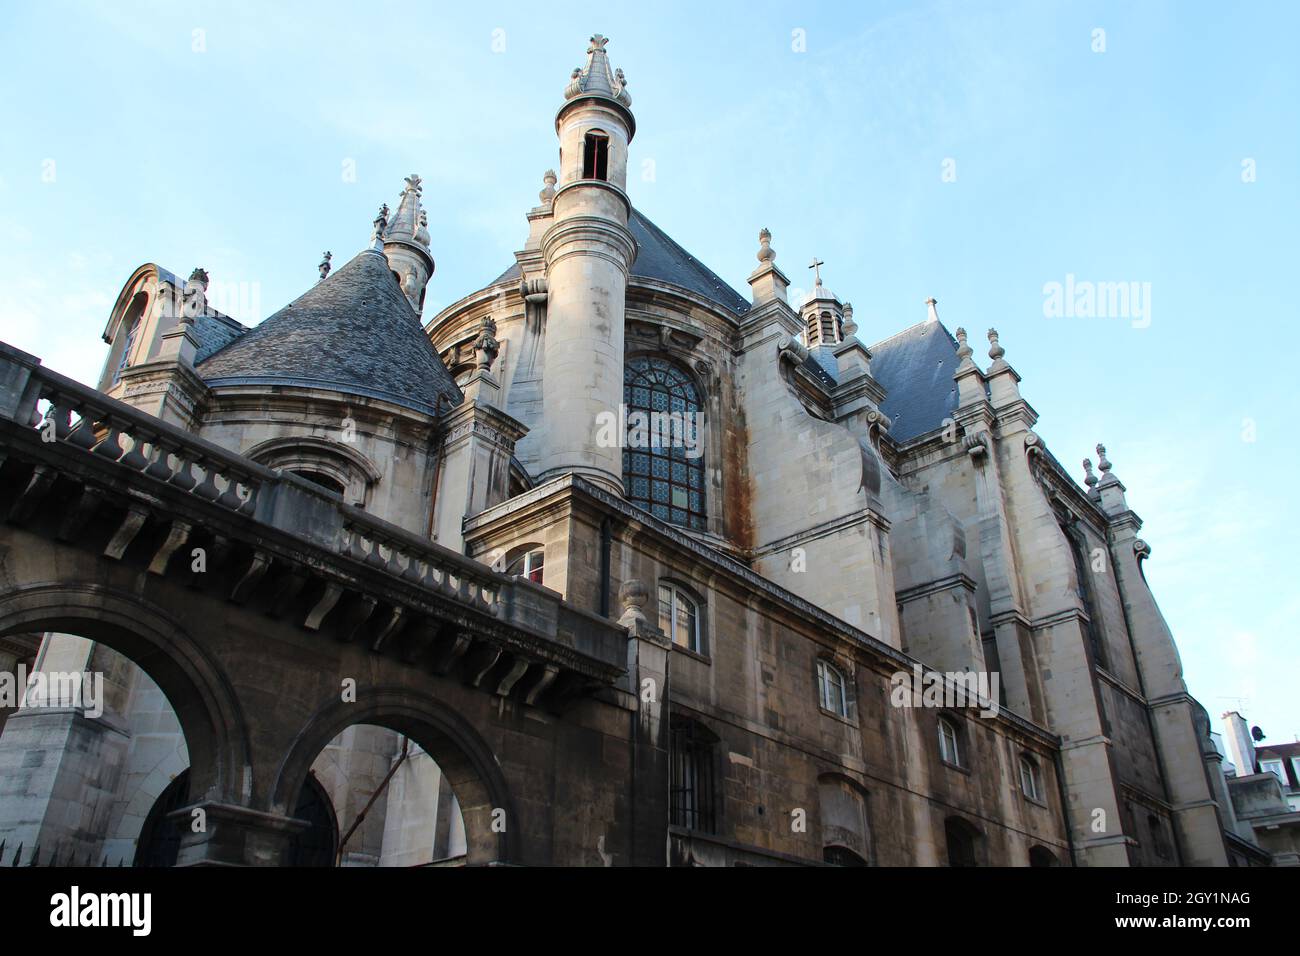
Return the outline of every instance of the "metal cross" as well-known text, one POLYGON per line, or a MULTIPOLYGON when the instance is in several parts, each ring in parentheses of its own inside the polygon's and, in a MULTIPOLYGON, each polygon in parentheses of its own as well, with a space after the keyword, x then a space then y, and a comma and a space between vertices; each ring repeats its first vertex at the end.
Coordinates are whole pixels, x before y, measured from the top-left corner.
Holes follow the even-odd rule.
POLYGON ((825 262, 814 257, 809 267, 809 268, 814 270, 815 274, 815 285, 821 285, 819 266, 825 264, 825 262))

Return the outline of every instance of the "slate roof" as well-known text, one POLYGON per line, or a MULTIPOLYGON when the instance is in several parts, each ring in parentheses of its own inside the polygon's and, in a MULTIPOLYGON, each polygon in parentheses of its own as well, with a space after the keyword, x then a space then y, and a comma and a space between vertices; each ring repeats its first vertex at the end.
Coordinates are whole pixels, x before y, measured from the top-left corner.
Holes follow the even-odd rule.
MULTIPOLYGON (((254 328, 232 338, 197 363, 196 371, 210 385, 257 384, 317 387, 377 398, 429 414, 436 414, 439 394, 449 405, 459 405, 463 396, 422 329, 419 318, 395 280, 383 254, 368 249, 254 328)), ((214 343, 222 332, 210 329, 214 343)))
MULTIPOLYGON (((631 270, 632 276, 676 285, 696 294, 736 315, 749 311, 750 303, 705 265, 695 258, 637 210, 633 210, 629 220, 629 228, 638 245, 638 254, 631 270)), ((521 273, 516 264, 499 276, 492 284, 518 279, 521 273)))
POLYGON ((913 326, 871 347, 871 373, 888 392, 880 409, 893 421, 889 433, 899 444, 943 426, 944 419, 952 415, 957 405, 957 387, 953 377, 958 364, 955 340, 942 323, 926 321, 913 326))
POLYGON ((197 352, 195 363, 200 363, 241 335, 249 331, 249 327, 243 325, 229 316, 214 312, 208 312, 198 316, 194 324, 194 333, 198 340, 197 352))

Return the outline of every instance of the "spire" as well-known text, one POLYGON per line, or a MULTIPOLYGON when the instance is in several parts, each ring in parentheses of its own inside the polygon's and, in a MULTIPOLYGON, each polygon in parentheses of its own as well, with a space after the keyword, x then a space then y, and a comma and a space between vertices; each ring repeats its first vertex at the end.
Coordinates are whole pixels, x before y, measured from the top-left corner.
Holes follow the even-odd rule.
POLYGON ((609 40, 601 34, 591 36, 585 67, 574 69, 564 93, 566 100, 572 100, 581 96, 597 96, 613 100, 626 108, 630 108, 631 98, 626 88, 626 80, 622 70, 611 71, 605 48, 609 40))
POLYGON ((422 311, 425 289, 435 267, 431 253, 427 214, 421 205, 422 181, 418 173, 408 176, 395 213, 390 220, 387 215, 388 206, 383 206, 380 219, 376 219, 377 231, 381 218, 383 222, 382 232, 376 231, 377 240, 381 240, 378 247, 387 257, 391 269, 412 306, 418 312, 422 311))
POLYGON ((406 185, 400 198, 397 210, 387 226, 385 238, 390 241, 402 240, 423 245, 427 248, 427 233, 426 220, 420 202, 422 191, 422 179, 415 173, 405 178, 406 185), (420 244, 418 236, 421 227, 425 227, 425 241, 420 244))
POLYGON ((934 323, 940 322, 937 312, 937 301, 934 297, 930 297, 925 300, 927 307, 927 322, 934 323))
POLYGON ((331 263, 332 255, 330 251, 325 251, 321 262, 318 266, 320 280, 327 278, 331 270, 331 263))

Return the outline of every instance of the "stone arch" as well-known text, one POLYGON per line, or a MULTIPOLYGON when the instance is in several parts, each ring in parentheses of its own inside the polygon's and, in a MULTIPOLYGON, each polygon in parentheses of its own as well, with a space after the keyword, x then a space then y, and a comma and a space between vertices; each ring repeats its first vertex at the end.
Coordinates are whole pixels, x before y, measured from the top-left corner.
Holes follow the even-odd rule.
POLYGON ((344 443, 311 436, 289 436, 275 438, 256 444, 243 452, 246 456, 268 467, 299 474, 304 471, 324 476, 342 487, 345 500, 349 503, 368 505, 373 488, 381 481, 382 473, 374 462, 354 448, 344 443))
POLYGON ((458 800, 465 827, 468 864, 516 862, 518 849, 517 834, 522 825, 516 815, 507 783, 494 753, 471 724, 447 704, 406 688, 385 687, 359 690, 356 702, 335 701, 317 711, 298 734, 280 765, 271 795, 271 811, 284 814, 292 806, 314 760, 329 742, 350 725, 369 724, 384 727, 409 737, 432 757, 442 771, 458 800), (504 822, 504 830, 493 826, 498 819, 504 822))
POLYGON ((123 655, 142 670, 158 685, 175 711, 186 742, 193 774, 190 794, 194 801, 209 800, 226 803, 241 803, 240 792, 252 786, 247 729, 238 698, 223 669, 199 643, 163 611, 136 596, 92 583, 28 584, 0 597, 0 634, 50 632, 72 634, 95 641, 123 655))

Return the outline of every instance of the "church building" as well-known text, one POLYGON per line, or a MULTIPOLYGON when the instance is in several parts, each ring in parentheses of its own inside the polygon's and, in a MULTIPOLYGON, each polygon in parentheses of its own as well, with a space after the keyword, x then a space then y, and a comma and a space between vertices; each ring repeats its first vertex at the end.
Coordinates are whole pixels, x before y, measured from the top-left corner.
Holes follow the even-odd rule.
MULTIPOLYGON (((0 711, 0 866, 39 849, 80 861, 166 866, 187 861, 189 809, 213 794, 290 822, 283 848, 249 861, 288 865, 444 865, 511 861, 592 865, 1151 866, 1268 864, 1270 858, 1235 821, 1205 709, 1188 694, 1176 644, 1142 572, 1152 550, 1102 444, 1076 469, 1078 450, 1053 449, 1013 360, 1016 343, 944 324, 933 297, 890 327, 861 328, 846 297, 856 280, 813 258, 811 293, 793 302, 773 237, 754 208, 756 247, 734 251, 754 266, 742 295, 638 210, 628 176, 637 127, 628 81, 597 34, 557 96, 558 161, 520 224, 521 248, 494 281, 430 315, 424 305, 432 282, 446 301, 458 280, 435 272, 438 246, 456 241, 428 220, 414 173, 338 268, 327 253, 313 286, 251 329, 208 303, 209 275, 143 264, 127 280, 107 320, 95 449, 131 423, 155 465, 191 448, 198 477, 241 467, 261 489, 255 514, 234 478, 221 488, 254 544, 227 587, 232 608, 268 648, 296 642, 275 607, 303 608, 297 634, 344 628, 352 670, 339 673, 304 637, 282 693, 234 691, 251 726, 275 713, 323 713, 326 687, 367 686, 369 661, 416 640, 397 599, 318 593, 258 555, 282 525, 264 490, 279 482, 341 528, 335 563, 395 566, 397 552, 476 562, 486 582, 532 608, 503 655, 443 628, 426 673, 431 700, 452 683, 481 704, 453 707, 509 778, 511 813, 528 822, 505 858, 476 835, 499 808, 462 783, 466 772, 380 705, 309 753, 264 761, 307 774, 273 795, 254 759, 245 785, 208 769, 213 749, 192 740, 190 710, 154 657, 47 619, 0 617, 0 670, 29 672, 26 702, 0 711), (103 674, 102 707, 58 699, 53 673, 103 674), (557 665, 530 647, 552 633, 557 665), (356 544, 383 526, 387 543, 356 544), (588 661, 606 654, 607 680, 588 661)), ((171 519, 138 569, 150 589, 181 566, 220 558, 222 535, 200 541, 171 519)), ((95 560, 130 563, 155 518, 142 515, 96 546, 95 560)), ((200 644, 216 623, 195 603, 176 623, 200 644)), ((212 650, 215 669, 238 676, 249 662, 212 650)), ((250 732, 248 753, 271 746, 250 732)))

